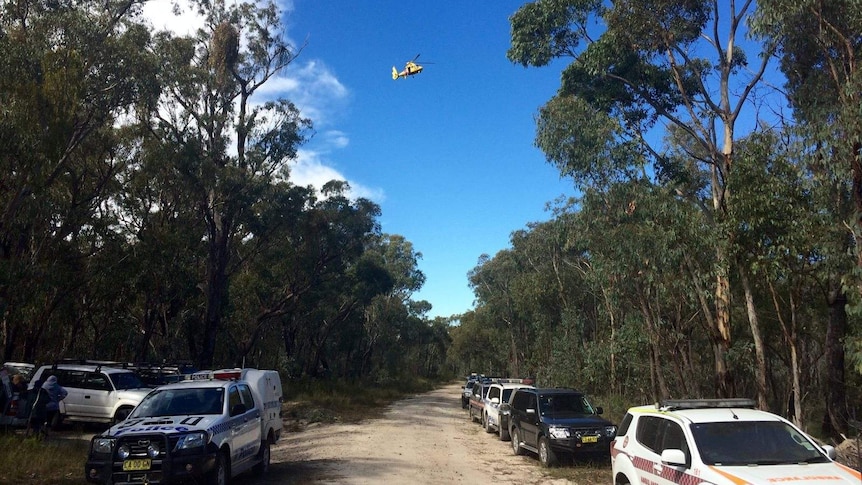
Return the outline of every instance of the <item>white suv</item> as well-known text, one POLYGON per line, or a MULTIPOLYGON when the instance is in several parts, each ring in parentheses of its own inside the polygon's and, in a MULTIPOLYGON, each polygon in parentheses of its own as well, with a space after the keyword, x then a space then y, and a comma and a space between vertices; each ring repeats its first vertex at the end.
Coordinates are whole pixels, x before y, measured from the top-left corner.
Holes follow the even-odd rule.
POLYGON ((821 446, 787 420, 770 413, 754 409, 756 402, 748 399, 669 400, 653 405, 630 408, 624 418, 611 445, 611 460, 614 485, 652 484, 656 485, 677 484, 752 485, 791 482, 799 485, 821 483, 858 485, 862 477, 859 472, 834 461, 836 449, 827 445, 821 446))
POLYGON ((533 386, 520 383, 521 380, 509 382, 502 380, 499 382, 493 383, 488 390, 487 398, 488 404, 484 407, 482 424, 484 429, 489 433, 496 432, 501 441, 505 441, 509 439, 508 421, 509 413, 505 405, 501 410, 501 404, 509 403, 514 390, 520 388, 528 387, 532 388, 533 386))
POLYGON ((32 377, 31 386, 39 380, 43 380, 51 375, 57 375, 58 384, 68 391, 67 397, 59 403, 59 413, 51 425, 55 427, 60 425, 63 420, 102 423, 116 423, 125 419, 131 411, 152 389, 144 384, 138 375, 129 369, 117 368, 95 364, 56 364, 41 366, 32 377))

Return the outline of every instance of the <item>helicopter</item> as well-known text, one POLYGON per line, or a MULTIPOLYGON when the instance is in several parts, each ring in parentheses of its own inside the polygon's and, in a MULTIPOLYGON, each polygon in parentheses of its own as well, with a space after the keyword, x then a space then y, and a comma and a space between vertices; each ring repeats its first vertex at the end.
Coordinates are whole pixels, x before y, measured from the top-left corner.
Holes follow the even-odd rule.
POLYGON ((405 68, 399 72, 393 65, 392 70, 392 79, 396 80, 402 77, 405 78, 421 73, 423 69, 423 66, 415 63, 419 56, 419 53, 411 60, 406 62, 405 68))

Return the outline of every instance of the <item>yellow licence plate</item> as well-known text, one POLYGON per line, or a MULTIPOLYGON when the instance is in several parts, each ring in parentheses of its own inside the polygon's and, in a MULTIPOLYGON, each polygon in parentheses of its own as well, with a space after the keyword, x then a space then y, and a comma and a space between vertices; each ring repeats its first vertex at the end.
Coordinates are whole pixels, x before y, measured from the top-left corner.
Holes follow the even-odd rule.
POLYGON ((582 443, 597 443, 598 441, 598 436, 584 436, 580 439, 582 443))
POLYGON ((151 467, 151 459, 131 459, 123 462, 123 471, 134 471, 149 470, 151 467))

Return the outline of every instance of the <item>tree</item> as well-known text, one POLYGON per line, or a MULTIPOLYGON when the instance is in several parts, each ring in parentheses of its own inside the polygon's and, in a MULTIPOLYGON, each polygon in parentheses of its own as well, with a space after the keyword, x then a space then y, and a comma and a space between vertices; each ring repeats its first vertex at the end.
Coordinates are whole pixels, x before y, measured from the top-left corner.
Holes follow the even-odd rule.
MULTIPOLYGON (((758 15, 753 29, 765 42, 775 46, 786 81, 786 88, 801 132, 808 143, 803 152, 808 153, 819 177, 825 179, 825 185, 847 185, 852 204, 849 210, 837 213, 837 224, 849 228, 856 260, 854 272, 838 271, 833 278, 828 300, 831 310, 827 338, 827 354, 829 382, 824 430, 836 437, 847 432, 847 408, 844 341, 848 334, 846 287, 856 287, 849 296, 857 302, 862 301, 862 224, 862 120, 859 110, 861 87, 859 59, 862 54, 862 41, 858 34, 862 28, 862 19, 858 14, 860 3, 854 0, 839 0, 831 2, 769 0, 758 3, 758 15), (850 277, 845 285, 839 282, 850 277)), ((839 188, 835 193, 839 195, 845 190, 839 188)))
POLYGON ((10 358, 14 348, 22 349, 20 359, 33 360, 37 347, 49 340, 54 352, 70 351, 85 315, 81 315, 73 296, 82 292, 87 278, 111 269, 88 266, 87 259, 113 244, 117 220, 108 203, 118 189, 115 177, 125 162, 114 126, 120 115, 132 105, 151 80, 153 63, 145 53, 150 39, 145 27, 130 22, 134 12, 133 1, 70 2, 4 1, 0 15, 0 143, 0 170, 4 174, 0 183, 0 303, 4 357, 10 358), (60 309, 82 317, 64 330, 60 309))
POLYGON ((159 77, 160 91, 147 100, 144 122, 152 139, 163 141, 166 150, 171 149, 177 175, 194 195, 195 205, 204 224, 206 247, 204 290, 205 298, 200 341, 191 341, 198 365, 208 367, 212 365, 219 333, 227 307, 231 274, 244 262, 234 257, 242 239, 250 236, 246 226, 272 178, 293 158, 310 122, 301 117, 296 107, 285 99, 253 104, 252 96, 266 83, 289 65, 296 53, 283 37, 278 9, 272 3, 261 6, 245 2, 229 7, 222 1, 199 3, 199 11, 206 19, 206 27, 190 38, 179 38, 167 33, 159 34, 155 51, 163 62, 159 77))
MULTIPOLYGON (((682 132, 696 150, 688 152, 691 170, 683 175, 704 180, 711 203, 706 215, 714 222, 715 276, 710 321, 715 357, 715 391, 720 396, 735 395, 733 373, 727 358, 732 343, 731 322, 731 261, 727 249, 734 235, 720 231, 731 200, 732 187, 726 184, 734 162, 734 143, 738 135, 737 123, 769 63, 770 52, 764 52, 755 70, 747 70, 748 58, 738 44, 745 19, 755 6, 751 0, 727 5, 716 2, 662 0, 614 2, 611 6, 599 1, 563 0, 539 0, 524 5, 511 17, 512 43, 507 55, 511 61, 526 66, 545 66, 555 58, 568 57, 575 59, 563 72, 560 92, 539 111, 536 143, 560 172, 582 182, 606 185, 613 180, 628 177, 650 160, 655 173, 666 171, 663 149, 655 142, 655 132, 663 125, 682 132), (597 29, 591 22, 603 22, 597 29)), ((700 204, 700 194, 681 194, 700 204)))

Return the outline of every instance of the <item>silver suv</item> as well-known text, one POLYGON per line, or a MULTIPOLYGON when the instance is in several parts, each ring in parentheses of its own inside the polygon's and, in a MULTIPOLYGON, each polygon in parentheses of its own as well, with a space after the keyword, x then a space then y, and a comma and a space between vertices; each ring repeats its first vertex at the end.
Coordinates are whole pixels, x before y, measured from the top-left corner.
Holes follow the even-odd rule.
POLYGON ((30 385, 51 375, 57 376, 58 383, 68 391, 67 397, 59 403, 59 413, 51 424, 53 428, 59 426, 64 420, 84 422, 109 423, 116 423, 124 420, 132 410, 152 389, 144 384, 139 376, 131 370, 93 364, 56 364, 42 366, 35 372, 30 385))

